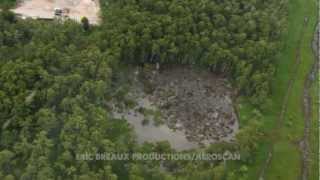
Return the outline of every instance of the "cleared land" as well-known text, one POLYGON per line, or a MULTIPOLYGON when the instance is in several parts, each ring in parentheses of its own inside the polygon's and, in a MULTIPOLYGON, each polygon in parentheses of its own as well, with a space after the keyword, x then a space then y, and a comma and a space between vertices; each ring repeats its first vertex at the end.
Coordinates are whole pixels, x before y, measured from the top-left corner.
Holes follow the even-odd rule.
POLYGON ((68 10, 67 17, 76 21, 80 21, 82 17, 88 17, 90 24, 99 24, 100 20, 99 16, 100 8, 98 0, 24 0, 22 3, 18 4, 17 8, 12 11, 22 16, 27 17, 33 18, 54 19, 54 9, 57 8, 64 9, 68 10))

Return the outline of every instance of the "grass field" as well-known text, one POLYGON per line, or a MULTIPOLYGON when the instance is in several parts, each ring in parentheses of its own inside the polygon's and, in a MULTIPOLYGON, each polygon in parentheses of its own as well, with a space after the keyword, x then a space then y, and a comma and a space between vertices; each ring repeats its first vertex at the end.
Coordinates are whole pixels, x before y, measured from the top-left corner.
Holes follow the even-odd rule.
MULTIPOLYGON (((267 148, 272 148, 272 157, 270 163, 267 167, 265 173, 265 178, 269 180, 291 180, 298 179, 301 175, 301 155, 299 150, 298 141, 302 139, 304 130, 304 119, 302 106, 304 82, 314 62, 314 56, 311 48, 311 44, 314 34, 317 17, 317 4, 316 0, 289 0, 289 8, 287 33, 283 37, 284 47, 277 58, 277 72, 273 83, 271 101, 264 112, 261 120, 264 124, 263 126, 266 133, 266 138, 265 142, 261 142, 259 148, 255 163, 249 169, 249 175, 250 179, 258 179, 260 170, 267 159, 268 153, 267 148), (279 118, 282 107, 287 93, 288 93, 287 110, 282 120, 279 118), (297 70, 295 68, 295 62, 300 55, 301 60, 297 70), (293 82, 291 88, 288 88, 290 80, 293 82), (309 19, 305 24, 305 17, 309 19)), ((317 115, 318 103, 313 102, 313 114, 310 142, 312 153, 312 159, 310 163, 311 166, 309 179, 315 180, 319 178, 318 169, 318 126, 317 115)), ((245 104, 246 100, 239 100, 243 107, 239 109, 241 120, 240 124, 246 124, 246 120, 253 108, 245 104)), ((314 96, 313 101, 317 101, 318 86, 314 85, 312 91, 314 96)))

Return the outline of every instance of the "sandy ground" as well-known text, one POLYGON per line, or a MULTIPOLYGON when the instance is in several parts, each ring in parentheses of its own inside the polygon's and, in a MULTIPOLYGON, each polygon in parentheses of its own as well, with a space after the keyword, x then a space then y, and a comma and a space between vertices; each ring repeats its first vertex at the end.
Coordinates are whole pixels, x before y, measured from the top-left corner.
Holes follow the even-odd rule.
POLYGON ((98 24, 100 20, 99 17, 100 8, 98 0, 25 0, 16 7, 13 11, 26 17, 37 18, 54 18, 54 9, 59 8, 63 9, 66 8, 70 10, 68 17, 77 21, 80 21, 82 17, 88 17, 90 24, 98 24))

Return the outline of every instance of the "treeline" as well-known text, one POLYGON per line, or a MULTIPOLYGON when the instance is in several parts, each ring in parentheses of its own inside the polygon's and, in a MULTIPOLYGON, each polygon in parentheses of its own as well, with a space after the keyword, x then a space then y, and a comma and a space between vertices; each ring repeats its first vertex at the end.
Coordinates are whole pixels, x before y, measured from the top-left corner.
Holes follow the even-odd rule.
POLYGON ((109 101, 108 90, 111 74, 110 64, 114 55, 106 50, 102 52, 95 42, 97 40, 86 34, 80 26, 74 22, 58 23, 46 23, 29 20, 25 21, 17 21, 7 12, 0 15, 0 160, 0 179, 5 180, 19 179, 26 180, 73 179, 115 179, 116 175, 111 172, 112 163, 107 161, 102 163, 90 161, 81 161, 76 159, 76 154, 107 152, 116 152, 129 151, 130 144, 134 142, 129 127, 125 121, 111 121, 105 103, 109 101))
MULTIPOLYGON (((126 180, 192 180, 197 179, 202 180, 227 178, 229 180, 234 180, 247 176, 245 171, 247 163, 252 161, 253 156, 245 156, 241 158, 242 170, 232 169, 227 170, 220 161, 209 162, 175 161, 109 161, 81 160, 80 155, 110 152, 168 153, 173 152, 168 143, 146 144, 140 146, 135 143, 133 132, 125 120, 112 119, 110 109, 107 104, 115 93, 114 85, 116 68, 120 53, 115 49, 106 48, 108 42, 104 38, 105 33, 103 28, 89 29, 69 20, 63 24, 59 22, 44 22, 32 20, 17 20, 11 12, 0 12, 0 18, 0 179, 6 180, 46 180, 55 179, 72 180, 126 180)), ((239 144, 217 144, 205 150, 209 153, 223 153, 227 150, 241 152, 245 154, 254 151, 256 142, 259 137, 257 124, 246 128, 238 136, 239 144)))
POLYGON ((254 121, 237 135, 238 143, 214 145, 205 152, 223 153, 225 150, 242 152, 241 161, 233 168, 227 169, 220 161, 206 162, 112 161, 85 161, 77 160, 77 155, 86 153, 123 152, 151 152, 168 153, 174 151, 165 143, 139 145, 135 143, 132 131, 126 121, 112 119, 107 103, 113 98, 115 75, 118 62, 136 63, 191 64, 199 65, 227 75, 240 87, 243 94, 252 95, 254 102, 261 101, 268 91, 268 87, 274 70, 273 59, 281 30, 282 16, 279 12, 282 6, 280 1, 199 1, 191 0, 181 1, 124 0, 120 1, 102 1, 104 22, 100 27, 90 27, 70 21, 63 23, 16 19, 12 13, 3 10, 0 15, 0 179, 9 180, 15 179, 30 180, 55 179, 106 180, 144 180, 195 180, 247 179, 246 166, 255 160, 250 152, 254 152, 259 136, 259 125, 254 121))
POLYGON ((274 58, 279 50, 279 40, 284 24, 284 15, 286 11, 285 1, 275 0, 230 0, 226 1, 220 0, 169 0, 123 0, 119 1, 103 0, 101 4, 105 5, 103 13, 105 23, 104 27, 110 48, 115 47, 120 50, 120 61, 132 63, 153 63, 158 62, 164 64, 194 64, 209 68, 214 72, 227 75, 239 89, 241 94, 251 96, 252 103, 258 104, 264 101, 270 91, 270 83, 275 72, 274 63, 274 58))
POLYGON ((17 1, 15 0, 1 0, 0 3, 0 8, 2 8, 7 9, 15 6, 17 1))

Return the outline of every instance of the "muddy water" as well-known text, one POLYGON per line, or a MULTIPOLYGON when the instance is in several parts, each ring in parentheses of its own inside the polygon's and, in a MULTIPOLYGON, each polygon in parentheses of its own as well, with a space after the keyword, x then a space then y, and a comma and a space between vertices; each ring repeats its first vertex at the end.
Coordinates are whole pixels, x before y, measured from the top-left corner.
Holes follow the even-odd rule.
POLYGON ((195 70, 188 67, 174 67, 161 72, 152 70, 148 71, 141 70, 131 75, 133 83, 127 97, 135 101, 136 105, 133 108, 121 109, 114 108, 114 117, 126 119, 130 125, 134 128, 139 143, 147 142, 168 141, 172 147, 178 150, 185 150, 192 149, 223 141, 233 141, 239 125, 232 103, 232 90, 226 79, 214 75, 208 72, 195 70), (141 109, 146 110, 150 113, 141 112, 141 109), (160 113, 160 118, 155 115, 160 113), (147 118, 148 123, 144 123, 147 118), (160 121, 162 124, 155 123, 160 121))
MULTIPOLYGON (((120 113, 118 112, 114 112, 114 117, 117 118, 126 119, 130 125, 134 128, 135 134, 136 134, 138 143, 141 144, 145 142, 152 142, 167 141, 170 143, 171 147, 177 150, 184 150, 193 149, 199 147, 199 143, 189 141, 186 137, 184 132, 179 130, 171 130, 168 126, 164 124, 156 126, 155 124, 151 122, 147 124, 143 125, 143 121, 146 117, 142 114, 138 112, 137 108, 135 109, 131 109, 120 113)), ((138 107, 141 107, 151 109, 156 109, 151 105, 152 103, 146 98, 137 98, 138 107)))

